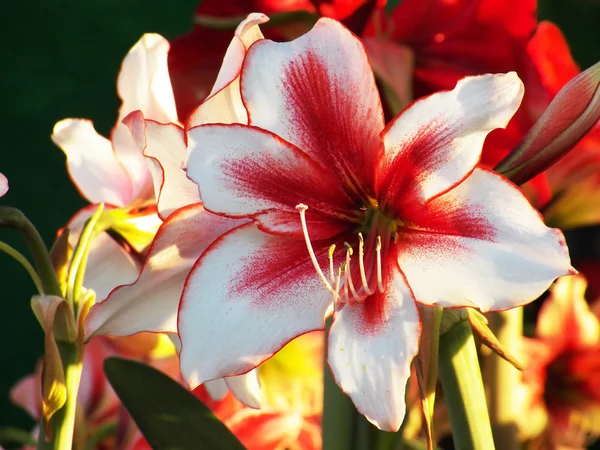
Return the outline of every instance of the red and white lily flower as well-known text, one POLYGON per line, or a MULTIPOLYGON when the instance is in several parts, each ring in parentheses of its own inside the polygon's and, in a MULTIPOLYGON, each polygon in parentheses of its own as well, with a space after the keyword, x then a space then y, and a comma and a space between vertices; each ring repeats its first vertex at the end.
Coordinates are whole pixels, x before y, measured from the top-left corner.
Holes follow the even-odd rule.
POLYGON ((452 307, 473 306, 485 311, 508 309, 528 302, 540 295, 556 277, 572 272, 564 238, 560 231, 546 227, 540 216, 516 187, 498 174, 477 167, 484 139, 491 130, 505 126, 519 106, 523 93, 523 85, 515 73, 464 78, 453 91, 436 93, 411 105, 384 128, 383 113, 374 79, 362 43, 337 21, 321 18, 310 32, 292 42, 278 43, 264 39, 251 45, 241 69, 241 93, 249 124, 219 124, 199 126, 188 131, 190 154, 187 164, 187 175, 197 183, 206 209, 224 217, 253 219, 222 235, 205 250, 187 278, 178 317, 182 373, 192 387, 212 379, 245 373, 266 360, 294 337, 322 327, 332 304, 336 307, 328 341, 328 362, 338 383, 368 419, 383 430, 398 430, 405 414, 404 395, 412 359, 417 352, 421 328, 416 303, 452 307))

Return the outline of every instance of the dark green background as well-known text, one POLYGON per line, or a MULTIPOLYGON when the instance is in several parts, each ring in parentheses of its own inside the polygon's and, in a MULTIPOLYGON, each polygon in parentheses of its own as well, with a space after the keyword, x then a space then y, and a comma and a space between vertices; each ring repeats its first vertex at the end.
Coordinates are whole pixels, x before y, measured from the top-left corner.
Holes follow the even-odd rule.
MULTIPOLYGON (((190 29, 197 0, 170 2, 132 0, 42 1, 24 0, 20 2, 10 2, 3 9, 0 84, 2 90, 1 147, 0 171, 9 178, 10 190, 0 203, 18 207, 23 210, 39 229, 47 243, 51 243, 57 229, 64 225, 72 213, 85 204, 72 185, 66 173, 63 154, 49 139, 55 121, 68 117, 79 117, 92 119, 98 131, 106 135, 115 122, 118 105, 115 82, 122 58, 144 32, 157 32, 170 39, 190 29)), ((31 372, 42 349, 42 333, 29 308, 29 299, 34 289, 24 270, 5 255, 0 254, 0 401, 0 426, 8 425, 29 427, 32 423, 24 412, 10 405, 7 396, 9 389, 19 378, 31 372)), ((582 0, 545 0, 540 7, 540 17, 550 19, 559 24, 567 36, 575 56, 584 69, 600 59, 600 3, 582 0)), ((0 230, 0 238, 25 251, 20 239, 9 231, 0 230)))

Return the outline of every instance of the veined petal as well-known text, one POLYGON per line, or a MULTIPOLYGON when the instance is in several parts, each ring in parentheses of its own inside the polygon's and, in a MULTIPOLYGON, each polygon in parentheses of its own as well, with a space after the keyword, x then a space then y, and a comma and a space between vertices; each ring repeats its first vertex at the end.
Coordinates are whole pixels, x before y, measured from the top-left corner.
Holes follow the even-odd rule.
POLYGON ((55 124, 51 138, 56 145, 61 148, 67 157, 67 168, 73 182, 83 196, 92 203, 104 202, 122 206, 129 204, 132 199, 132 183, 127 173, 116 157, 111 142, 97 133, 91 121, 80 119, 65 119, 55 124))
POLYGON ((141 110, 146 117, 162 122, 177 122, 177 115, 173 93, 168 71, 167 59, 169 48, 169 41, 157 34, 150 33, 144 35, 132 48, 124 59, 121 68, 118 78, 117 87, 122 103, 119 113, 118 123, 132 111, 141 110))
MULTIPOLYGON (((303 240, 274 236, 260 231, 251 223, 234 229, 217 239, 202 255, 188 276, 180 305, 178 327, 182 345, 180 356, 182 373, 192 388, 209 380, 248 372, 267 359, 293 338, 309 331, 323 328, 325 314, 332 300, 331 296, 321 283, 312 264, 303 240)), ((316 259, 325 267, 329 245, 315 247, 316 259)))
POLYGON ((328 361, 336 381, 344 392, 350 396, 356 407, 368 420, 381 429, 394 432, 398 430, 403 420, 406 408, 404 399, 412 360, 418 351, 421 328, 419 316, 414 300, 402 274, 396 267, 395 273, 390 276, 384 294, 377 292, 363 303, 350 306, 345 306, 334 314, 334 320, 328 338, 328 361))
POLYGON ((385 155, 378 173, 376 190, 385 207, 397 213, 409 205, 418 207, 428 200, 446 191, 466 177, 479 161, 484 140, 489 132, 496 128, 505 127, 519 106, 524 92, 523 84, 515 72, 505 74, 468 77, 460 81, 452 91, 437 93, 415 102, 393 120, 382 133, 385 146, 385 155))
POLYGON ((148 159, 152 175, 159 216, 164 220, 175 210, 187 205, 201 202, 197 185, 188 179, 183 169, 183 164, 187 151, 184 130, 175 124, 160 124, 151 120, 145 120, 141 111, 134 111, 122 121, 129 129, 138 148, 148 159))
POLYGON ((376 164, 384 151, 379 134, 384 125, 382 108, 372 72, 362 43, 342 25, 330 19, 321 18, 310 32, 291 42, 278 43, 268 40, 257 41, 249 50, 243 65, 241 80, 242 97, 249 115, 249 124, 269 130, 306 152, 323 167, 335 173, 342 182, 347 192, 355 198, 363 200, 366 194, 371 194, 376 164))
POLYGON ((254 42, 263 38, 259 25, 269 20, 266 15, 258 13, 252 13, 243 21, 238 26, 226 53, 216 81, 208 97, 190 116, 186 124, 187 128, 209 123, 247 123, 248 119, 247 113, 241 99, 239 75, 247 50, 254 42))
POLYGON ((302 234, 296 205, 303 203, 309 207, 307 218, 313 230, 324 238, 330 231, 322 229, 330 221, 335 221, 352 215, 353 204, 343 191, 336 178, 328 175, 317 163, 303 152, 270 132, 253 127, 233 125, 207 125, 194 128, 188 132, 190 153, 187 164, 187 175, 199 185, 202 199, 208 210, 234 217, 254 217, 272 232, 302 234), (261 215, 266 216, 262 222, 261 215))
POLYGON ((476 169, 467 179, 450 191, 438 197, 408 218, 407 227, 399 229, 396 241, 399 256, 398 261, 418 302, 428 305, 436 304, 447 307, 468 306, 478 307, 483 311, 508 309, 527 303, 542 294, 556 277, 573 273, 564 237, 559 230, 546 227, 540 215, 529 203, 521 192, 507 180, 491 171, 476 169))
POLYGON ((118 336, 123 336, 145 331, 176 333, 177 308, 186 276, 196 260, 204 250, 215 238, 240 222, 206 212, 199 203, 179 210, 172 214, 159 230, 150 248, 138 279, 132 284, 119 287, 112 291, 106 300, 93 306, 90 311, 85 324, 86 340, 95 335, 108 334, 118 336))

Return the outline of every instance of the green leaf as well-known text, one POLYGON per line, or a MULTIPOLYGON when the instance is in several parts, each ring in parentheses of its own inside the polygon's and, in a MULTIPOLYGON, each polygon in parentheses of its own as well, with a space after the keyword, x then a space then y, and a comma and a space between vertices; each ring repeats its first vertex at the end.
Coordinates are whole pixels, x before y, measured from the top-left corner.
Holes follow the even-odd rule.
POLYGON ((400 4, 402 0, 388 0, 385 7, 385 13, 389 16, 390 16, 396 7, 400 4))
POLYGON ((104 370, 112 386, 120 399, 133 418, 142 433, 154 450, 244 450, 244 446, 210 410, 190 392, 171 378, 156 369, 138 362, 117 358, 107 358, 104 363, 104 370))

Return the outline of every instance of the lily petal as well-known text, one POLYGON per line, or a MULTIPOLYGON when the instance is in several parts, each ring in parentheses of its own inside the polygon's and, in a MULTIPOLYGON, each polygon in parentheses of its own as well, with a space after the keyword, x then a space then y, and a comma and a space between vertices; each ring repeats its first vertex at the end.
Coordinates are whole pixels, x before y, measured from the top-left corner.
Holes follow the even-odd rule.
POLYGON ((242 97, 249 115, 249 124, 271 131, 304 151, 322 166, 335 173, 342 181, 347 191, 357 199, 363 199, 372 187, 376 164, 384 151, 379 134, 384 125, 382 107, 372 71, 362 43, 340 23, 322 17, 310 31, 292 42, 278 43, 265 39, 257 42, 249 49, 243 66, 241 80, 242 97))
POLYGON ((167 58, 170 45, 166 39, 157 34, 150 33, 144 35, 131 49, 123 61, 117 83, 118 94, 122 101, 119 113, 119 122, 132 111, 142 110, 145 116, 161 122, 177 122, 177 115, 174 98, 168 71, 167 58))
POLYGON ((176 333, 177 309, 185 279, 194 262, 211 242, 222 233, 230 229, 240 222, 207 213, 199 203, 179 210, 172 214, 160 228, 150 248, 138 279, 132 284, 118 287, 102 302, 98 303, 91 308, 85 323, 86 340, 95 335, 108 334, 118 336, 124 336, 143 331, 176 333))
POLYGON ((1 173, 0 174, 0 197, 4 196, 9 189, 9 184, 7 179, 6 176, 1 173))
MULTIPOLYGON (((182 344, 180 355, 182 373, 192 389, 209 380, 248 372, 270 357, 294 337, 324 327, 324 316, 332 300, 316 274, 303 241, 262 233, 251 223, 234 229, 217 239, 202 255, 190 273, 183 294, 179 312, 179 333, 182 344)), ((315 248, 317 259, 325 267, 328 246, 315 248)))
POLYGON ((408 207, 420 207, 426 201, 448 190, 465 178, 479 161, 484 141, 488 133, 494 129, 505 127, 520 105, 524 91, 523 84, 515 72, 505 74, 468 77, 460 81, 452 91, 440 92, 415 102, 394 119, 382 133, 386 151, 378 176, 376 189, 384 205, 395 212, 399 212, 408 207))
POLYGON ((474 306, 484 311, 509 309, 527 303, 542 294, 556 277, 573 273, 564 237, 559 230, 546 227, 541 216, 528 202, 521 191, 500 175, 484 169, 476 169, 469 177, 454 189, 430 202, 419 211, 414 210, 406 228, 399 229, 397 240, 399 266, 404 273, 417 301, 427 305, 436 304, 447 307, 474 306))
POLYGON ((209 123, 247 123, 248 119, 246 110, 242 102, 240 90, 240 75, 242 64, 248 48, 255 42, 263 38, 259 25, 265 23, 269 20, 266 15, 258 13, 252 13, 236 27, 235 35, 228 48, 216 81, 208 97, 190 116, 186 124, 187 128, 209 123))
POLYGON ((260 383, 257 368, 247 373, 237 376, 228 377, 224 379, 227 386, 234 396, 241 402, 250 408, 259 409, 261 405, 260 399, 261 395, 260 388, 260 383))
POLYGON ((351 215, 352 203, 335 178, 330 176, 312 159, 303 152, 270 132, 253 127, 233 125, 207 125, 194 128, 188 132, 190 153, 187 164, 187 175, 199 185, 202 198, 208 210, 234 217, 253 217, 261 223, 263 229, 284 234, 294 233, 301 237, 302 230, 296 207, 300 202, 309 206, 307 217, 313 238, 326 237, 339 233, 344 227, 335 227, 335 219, 351 215), (314 209, 320 214, 313 214, 314 209))
POLYGON ((421 328, 419 316, 413 297, 400 271, 396 270, 394 275, 390 277, 384 295, 378 292, 363 303, 344 307, 334 314, 334 321, 330 330, 328 341, 328 361, 336 381, 344 392, 350 396, 358 410, 372 423, 381 429, 394 432, 398 430, 403 420, 406 408, 404 398, 412 360, 418 351, 421 328))
POLYGON ((111 142, 96 132, 91 121, 80 119, 65 119, 56 123, 51 138, 56 145, 61 148, 67 157, 67 167, 70 177, 82 196, 92 203, 106 202, 119 206, 124 206, 131 202, 133 194, 132 182, 127 173, 115 155, 111 142))
POLYGON ((174 211, 186 205, 200 203, 200 198, 197 185, 187 178, 183 168, 183 164, 187 151, 184 130, 175 124, 160 124, 151 120, 145 120, 142 111, 134 111, 122 121, 129 129, 138 148, 148 159, 153 178, 155 195, 157 199, 158 215, 164 220, 174 211))

